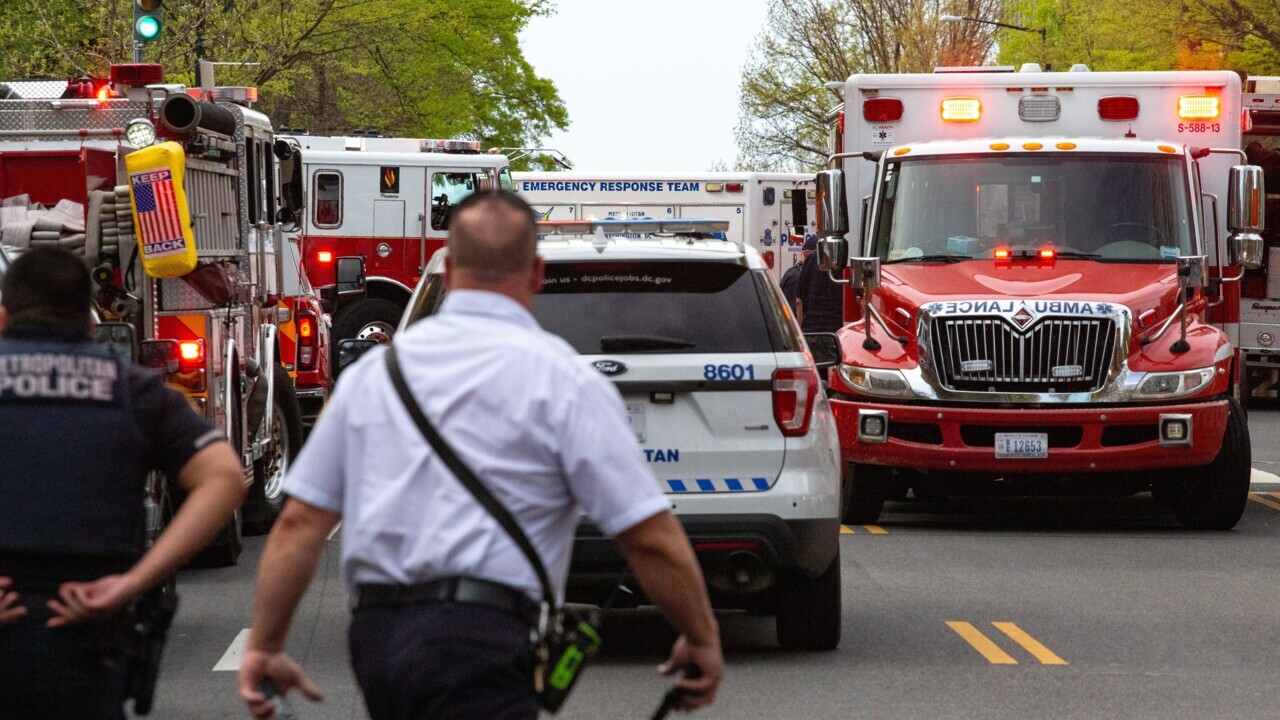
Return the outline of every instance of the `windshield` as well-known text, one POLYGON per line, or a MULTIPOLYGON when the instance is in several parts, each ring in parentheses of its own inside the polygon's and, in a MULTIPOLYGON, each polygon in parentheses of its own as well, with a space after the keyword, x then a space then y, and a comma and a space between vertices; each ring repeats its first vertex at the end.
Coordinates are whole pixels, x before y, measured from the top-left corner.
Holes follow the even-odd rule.
POLYGON ((953 157, 895 162, 887 168, 875 235, 875 252, 885 263, 994 257, 996 248, 1008 249, 1013 257, 1033 255, 1050 246, 1061 257, 1077 256, 1104 261, 1173 263, 1179 255, 1193 255, 1191 213, 1181 157, 1062 155, 1048 156, 953 157))

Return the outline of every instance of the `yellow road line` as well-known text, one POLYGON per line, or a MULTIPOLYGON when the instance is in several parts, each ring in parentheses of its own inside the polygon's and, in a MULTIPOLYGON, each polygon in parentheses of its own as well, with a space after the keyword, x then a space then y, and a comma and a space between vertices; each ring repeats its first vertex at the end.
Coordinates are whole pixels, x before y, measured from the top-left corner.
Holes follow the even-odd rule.
POLYGON ((845 525, 841 525, 840 530, 840 534, 855 534, 854 529, 850 527, 845 525))
POLYGON ((1067 665, 1068 663, 1043 645, 1012 622, 993 622, 992 624, 1024 648, 1044 665, 1067 665))
POLYGON ((888 531, 884 530, 884 529, 877 525, 862 525, 866 530, 873 534, 888 534, 888 531))
POLYGON ((992 664, 1016 665, 1017 661, 1001 649, 971 624, 967 622, 948 621, 946 624, 966 641, 992 664))
POLYGON ((1280 492, 1271 492, 1270 495, 1278 499, 1280 499, 1280 492))
POLYGON ((1249 499, 1278 511, 1280 511, 1280 503, 1261 497, 1260 494, 1250 494, 1249 499))

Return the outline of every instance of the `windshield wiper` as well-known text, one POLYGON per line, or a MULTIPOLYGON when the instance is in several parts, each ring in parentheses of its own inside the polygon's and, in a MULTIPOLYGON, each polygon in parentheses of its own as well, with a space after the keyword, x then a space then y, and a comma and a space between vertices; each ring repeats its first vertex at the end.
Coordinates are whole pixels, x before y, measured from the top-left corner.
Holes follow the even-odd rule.
POLYGON ((892 264, 910 262, 945 262, 952 263, 974 259, 970 256, 966 255, 944 254, 928 254, 924 255, 907 257, 889 260, 887 260, 882 264, 892 264))
POLYGON ((675 350, 693 347, 694 343, 678 338, 644 335, 612 335, 600 337, 601 352, 645 351, 650 350, 675 350))
POLYGON ((1056 251, 1054 256, 1058 258, 1081 259, 1086 259, 1090 260, 1103 258, 1101 254, 1070 251, 1056 251))

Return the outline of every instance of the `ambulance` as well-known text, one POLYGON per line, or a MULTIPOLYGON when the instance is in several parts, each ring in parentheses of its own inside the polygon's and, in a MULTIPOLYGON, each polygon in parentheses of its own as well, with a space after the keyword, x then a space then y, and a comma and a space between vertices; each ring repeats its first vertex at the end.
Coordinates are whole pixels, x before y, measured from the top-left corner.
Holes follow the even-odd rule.
POLYGON ((1247 503, 1251 449, 1241 393, 1240 282, 1245 270, 1261 264, 1264 192, 1261 168, 1247 164, 1241 146, 1246 121, 1239 76, 1228 71, 1092 72, 1080 64, 1067 72, 1045 72, 1033 64, 1016 71, 852 76, 845 82, 838 150, 817 178, 820 265, 837 277, 846 272, 861 309, 857 320, 839 332, 842 359, 828 377, 840 433, 850 522, 868 523, 880 514, 885 498, 974 493, 1153 493, 1188 528, 1227 529, 1237 524, 1247 503))
POLYGON ((801 249, 806 236, 816 237, 816 226, 809 223, 813 215, 812 174, 724 172, 637 174, 572 172, 513 172, 514 188, 536 209, 542 221, 629 219, 704 219, 729 221, 723 240, 747 243, 759 251, 775 281, 801 259, 801 249))
POLYGON ((454 207, 477 189, 513 186, 507 156, 483 152, 478 141, 356 136, 338 137, 295 134, 287 137, 301 148, 304 182, 311 202, 298 234, 306 277, 319 289, 336 285, 336 259, 346 256, 362 256, 365 263, 365 297, 334 310, 331 320, 333 344, 345 339, 390 339, 431 255, 443 246, 454 207))

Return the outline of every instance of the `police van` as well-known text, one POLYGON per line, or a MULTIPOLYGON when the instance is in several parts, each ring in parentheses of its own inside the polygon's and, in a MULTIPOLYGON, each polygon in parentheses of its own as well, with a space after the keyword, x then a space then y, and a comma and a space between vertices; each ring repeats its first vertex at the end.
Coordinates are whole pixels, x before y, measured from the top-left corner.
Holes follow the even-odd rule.
POLYGON ((816 236, 816 226, 809 223, 813 216, 813 175, 798 173, 717 172, 640 174, 573 172, 512 172, 513 188, 532 205, 544 221, 603 219, 668 219, 691 218, 721 220, 729 223, 721 238, 753 246, 759 252, 770 275, 779 280, 784 272, 801 261, 801 249, 806 236, 816 236))
MULTIPOLYGON (((756 249, 709 237, 709 232, 726 232, 728 224, 651 220, 544 222, 539 252, 546 262, 546 284, 534 299, 533 313, 543 328, 567 340, 592 366, 612 379, 623 396, 630 422, 654 475, 691 538, 716 606, 776 613, 779 644, 794 649, 833 649, 839 642, 841 609, 839 539, 841 491, 836 427, 810 349, 756 249), (716 317, 716 322, 687 322, 689 317, 716 317)), ((626 569, 621 556, 599 531, 584 523, 577 535, 567 597, 572 601, 599 603, 626 569)), ((445 295, 442 271, 446 249, 436 252, 414 294, 398 330, 437 312, 445 295)), ((835 361, 834 336, 826 335, 812 341, 835 361)))

